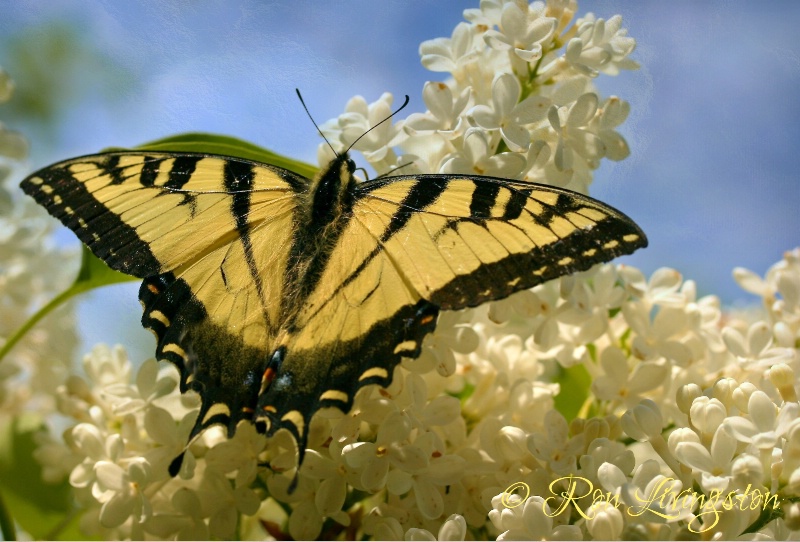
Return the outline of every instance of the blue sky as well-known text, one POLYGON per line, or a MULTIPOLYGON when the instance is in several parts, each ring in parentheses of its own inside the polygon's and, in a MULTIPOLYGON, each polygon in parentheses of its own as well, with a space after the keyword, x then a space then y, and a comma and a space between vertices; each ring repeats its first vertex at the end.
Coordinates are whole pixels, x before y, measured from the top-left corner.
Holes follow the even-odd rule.
MULTIPOLYGON (((340 113, 349 97, 359 93, 372 102, 384 91, 412 96, 407 113, 424 110, 420 92, 425 81, 441 77, 421 67, 417 49, 422 40, 449 35, 466 7, 477 7, 477 1, 365 0, 343 2, 219 0, 124 2, 94 1, 24 0, 4 5, 0 36, 7 36, 55 19, 76 26, 87 45, 97 49, 132 77, 105 88, 93 88, 90 65, 72 74, 81 91, 46 142, 30 126, 14 125, 32 138, 31 167, 113 146, 129 146, 183 131, 207 131, 234 135, 292 157, 315 162, 318 137, 293 93, 299 86, 315 118, 321 122, 340 113)), ((755 298, 741 291, 730 276, 733 266, 744 266, 761 274, 786 251, 800 244, 800 188, 797 177, 800 152, 800 50, 796 30, 800 21, 800 3, 788 1, 763 4, 739 0, 692 2, 625 2, 579 1, 579 13, 592 12, 603 18, 622 13, 624 25, 639 44, 633 56, 642 66, 640 70, 597 80, 603 95, 615 94, 632 103, 632 114, 621 130, 631 146, 631 157, 620 163, 607 163, 598 171, 590 194, 617 207, 636 220, 649 236, 651 247, 623 260, 649 273, 662 266, 672 266, 697 282, 700 294, 717 293, 726 304, 752 303, 755 298)), ((139 318, 134 285, 117 298, 139 318)))

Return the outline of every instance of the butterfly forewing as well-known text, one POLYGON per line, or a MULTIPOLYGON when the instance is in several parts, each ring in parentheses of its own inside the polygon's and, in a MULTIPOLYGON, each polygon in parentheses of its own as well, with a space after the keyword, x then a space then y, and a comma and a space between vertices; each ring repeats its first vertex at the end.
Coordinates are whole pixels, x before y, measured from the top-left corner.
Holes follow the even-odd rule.
POLYGON ((558 188, 517 181, 484 177, 422 175, 395 178, 367 183, 361 187, 356 216, 419 294, 443 309, 458 309, 505 297, 514 292, 566 274, 585 269, 646 245, 646 237, 628 217, 608 206, 585 196, 558 188))

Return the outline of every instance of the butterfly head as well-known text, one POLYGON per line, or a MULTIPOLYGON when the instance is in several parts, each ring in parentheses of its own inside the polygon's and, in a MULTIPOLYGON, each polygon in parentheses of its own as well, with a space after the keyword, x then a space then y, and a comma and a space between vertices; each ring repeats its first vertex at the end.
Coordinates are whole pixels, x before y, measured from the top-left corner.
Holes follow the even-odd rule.
POLYGON ((353 174, 356 169, 356 165, 349 155, 349 151, 364 137, 380 125, 389 120, 407 106, 409 102, 409 96, 405 95, 404 101, 402 105, 383 119, 370 127, 351 143, 344 152, 338 153, 314 120, 309 111, 298 88, 296 91, 297 95, 309 118, 316 128, 319 133, 336 156, 331 162, 326 169, 322 170, 318 178, 323 179, 331 173, 337 175, 342 186, 348 186, 353 179, 353 174))
POLYGON ((351 178, 356 169, 355 161, 351 158, 348 151, 339 154, 331 161, 326 169, 335 174, 341 179, 343 183, 351 178))

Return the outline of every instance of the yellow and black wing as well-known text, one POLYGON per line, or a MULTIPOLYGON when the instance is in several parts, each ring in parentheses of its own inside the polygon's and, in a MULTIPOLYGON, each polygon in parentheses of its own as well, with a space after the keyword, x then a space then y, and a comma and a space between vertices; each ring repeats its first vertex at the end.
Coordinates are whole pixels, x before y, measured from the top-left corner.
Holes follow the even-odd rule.
POLYGON ((180 390, 194 389, 202 395, 202 407, 193 435, 214 422, 227 424, 231 434, 240 419, 252 419, 265 362, 280 327, 279 303, 284 294, 283 273, 291 241, 298 194, 307 190, 308 179, 280 168, 221 156, 179 153, 113 152, 71 159, 40 170, 23 181, 22 188, 73 231, 100 258, 112 268, 144 279, 139 295, 144 308, 142 324, 157 336, 156 358, 172 361, 180 369, 180 390))
POLYGON ((175 362, 181 373, 181 390, 194 389, 202 396, 201 410, 192 434, 219 422, 232 434, 240 420, 250 420, 269 435, 284 427, 296 438, 302 462, 310 419, 322 407, 350 408, 356 391, 367 384, 388 385, 401 357, 419 357, 423 337, 435 329, 438 312, 475 306, 635 250, 648 243, 642 231, 625 215, 591 198, 561 189, 518 181, 476 176, 426 175, 385 178, 359 184, 353 177, 354 165, 345 153, 339 156, 312 181, 280 168, 231 157, 178 153, 115 152, 65 161, 39 171, 22 182, 23 189, 80 236, 93 252, 115 269, 144 278, 139 295, 145 310, 141 322, 158 337, 157 358, 175 362))

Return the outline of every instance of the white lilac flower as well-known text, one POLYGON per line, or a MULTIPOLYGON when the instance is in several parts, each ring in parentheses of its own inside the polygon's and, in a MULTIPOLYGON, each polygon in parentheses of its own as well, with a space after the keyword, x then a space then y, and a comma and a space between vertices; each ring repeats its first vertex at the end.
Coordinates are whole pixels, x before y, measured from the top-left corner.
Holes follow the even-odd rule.
POLYGON ((549 175, 556 171, 551 161, 551 151, 549 145, 545 140, 532 138, 532 143, 528 150, 526 157, 527 165, 527 170, 522 180, 555 186, 564 186, 569 180, 565 175, 558 173, 554 178, 549 175))
POLYGON ((424 529, 414 528, 409 529, 405 534, 405 540, 418 541, 464 541, 467 533, 467 525, 463 517, 457 514, 452 514, 442 525, 436 536, 424 529))
POLYGON ((776 294, 787 295, 791 307, 795 307, 799 300, 795 288, 791 287, 789 283, 794 283, 800 270, 800 247, 789 251, 785 252, 782 260, 770 267, 763 280, 751 271, 741 268, 734 268, 734 276, 742 287, 742 288, 765 298, 769 301, 773 301, 777 298, 776 294), (781 291, 784 286, 789 287, 781 291))
POLYGON ((700 476, 700 485, 707 492, 715 491, 724 492, 729 489, 732 476, 730 469, 736 450, 736 441, 724 424, 717 428, 708 449, 698 442, 687 441, 679 443, 675 446, 674 453, 677 460, 698 472, 700 476))
POLYGON ((185 414, 176 424, 173 415, 167 410, 154 405, 145 411, 143 424, 145 432, 151 441, 151 447, 143 452, 143 457, 148 460, 151 465, 157 466, 156 473, 161 476, 165 476, 165 470, 174 459, 183 453, 183 460, 178 475, 182 478, 187 479, 191 478, 194 472, 196 462, 192 450, 186 446, 197 416, 197 411, 191 411, 185 414))
POLYGON ((97 427, 88 423, 83 423, 75 426, 71 431, 71 442, 74 446, 76 453, 84 458, 81 464, 77 465, 70 474, 70 484, 76 488, 89 487, 96 482, 95 466, 97 462, 105 460, 115 461, 121 453, 122 442, 118 435, 104 436, 97 427))
POLYGON ((622 22, 622 17, 617 15, 607 20, 595 18, 590 14, 578 21, 576 36, 567 43, 565 59, 578 71, 588 76, 593 77, 597 76, 600 71, 614 76, 622 69, 637 69, 638 65, 628 58, 635 46, 635 40, 627 36, 627 30, 621 28, 622 22))
POLYGON ((458 152, 448 157, 441 169, 441 173, 452 173, 474 175, 484 175, 508 178, 518 178, 522 173, 526 165, 524 156, 518 153, 507 152, 499 154, 494 154, 495 143, 490 135, 480 129, 469 128, 463 138, 463 145, 458 152))
POLYGON ((98 494, 102 507, 100 511, 100 523, 107 527, 117 527, 131 518, 137 523, 144 523, 152 513, 152 507, 144 491, 150 481, 150 464, 145 460, 133 460, 125 467, 110 461, 99 461, 94 467, 97 479, 97 490, 103 494, 98 494))
POLYGON ((794 371, 789 365, 780 363, 772 366, 767 372, 770 382, 774 385, 783 401, 790 403, 797 403, 799 399, 796 387, 797 383, 794 371))
POLYGON ((693 401, 690 409, 689 416, 692 425, 704 439, 710 439, 716 431, 719 426, 724 422, 728 415, 727 407, 718 399, 705 396, 700 396, 693 401))
POLYGON ((410 136, 416 136, 430 134, 435 134, 447 140, 462 135, 466 123, 463 114, 469 102, 471 93, 469 87, 462 90, 458 95, 454 96, 450 87, 443 82, 428 82, 424 85, 422 94, 423 100, 428 110, 426 113, 411 113, 403 124, 403 128, 410 136))
POLYGON ((566 421, 561 414, 556 411, 550 411, 545 416, 545 423, 546 433, 534 433, 529 436, 527 444, 530 451, 537 459, 546 463, 553 472, 559 474, 567 474, 575 472, 577 465, 577 456, 584 447, 583 434, 570 438, 566 421))
POLYGON ((442 376, 449 376, 455 373, 457 363, 456 354, 469 354, 477 349, 479 341, 476 331, 466 322, 462 322, 462 313, 453 311, 441 313, 437 326, 437 333, 426 337, 420 357, 412 362, 415 372, 426 373, 433 369, 442 376))
POLYGON ((533 496, 524 500, 517 494, 509 495, 502 492, 491 499, 492 508, 489 512, 489 519, 498 531, 502 531, 496 540, 579 540, 583 538, 579 527, 572 525, 555 525, 552 508, 539 496, 533 496))
MULTIPOLYGON (((734 460, 730 468, 730 472, 732 477, 732 486, 738 488, 747 488, 749 484, 752 488, 762 488, 765 481, 765 477, 764 466, 757 456, 744 452, 738 455, 734 460)), ((781 459, 784 455, 785 445, 781 452, 781 459)))
POLYGON ((203 473, 202 480, 197 490, 203 515, 208 518, 209 534, 215 539, 231 539, 235 534, 236 528, 240 515, 253 515, 258 511, 260 502, 259 498, 253 489, 247 485, 240 485, 234 486, 229 479, 218 473, 211 472, 210 469, 203 473))
POLYGON ((487 130, 498 130, 509 149, 519 152, 526 152, 531 144, 530 133, 524 126, 536 122, 544 118, 547 113, 550 100, 540 96, 530 96, 520 101, 522 90, 519 80, 511 74, 501 74, 493 81, 492 90, 491 106, 485 105, 476 105, 467 113, 471 123, 487 130))
POLYGON ((349 518, 342 510, 347 494, 349 484, 357 483, 357 472, 348 466, 340 455, 335 460, 325 456, 315 450, 309 449, 302 471, 304 475, 320 481, 314 499, 315 504, 320 516, 333 518, 342 525, 347 525, 349 518))
MULTIPOLYGON (((140 538, 147 532, 161 536, 183 532, 210 534, 223 538, 231 537, 240 516, 255 513, 260 502, 250 486, 256 474, 255 456, 263 445, 264 437, 241 427, 233 440, 217 439, 217 446, 205 453, 214 438, 208 431, 192 446, 204 452, 200 464, 190 449, 186 451, 180 478, 170 478, 166 467, 185 447, 196 413, 180 406, 179 393, 174 385, 175 369, 171 366, 165 376, 159 377, 153 362, 143 363, 134 378, 124 350, 99 347, 84 359, 88 382, 71 376, 71 386, 64 388, 61 404, 65 412, 85 421, 68 431, 72 453, 83 458, 72 470, 69 480, 87 511, 95 510, 96 526, 86 525, 95 532, 102 528, 111 529, 115 536, 140 538), (181 508, 187 499, 201 503, 189 514, 181 508), (165 506, 175 507, 172 512, 165 512, 165 506), (235 481, 228 480, 228 475, 235 475, 235 481), (170 410, 165 410, 160 404, 169 405, 170 410)), ((62 457, 50 444, 37 457, 46 464, 62 457)))
MULTIPOLYGON (((471 387, 471 392, 462 405, 462 415, 469 419, 481 420, 485 418, 502 423, 511 423, 530 430, 543 428, 541 417, 530 416, 530 412, 546 412, 552 409, 552 398, 557 392, 557 385, 550 383, 536 381, 542 372, 541 364, 527 344, 522 349, 519 338, 512 335, 483 340, 481 347, 461 362, 460 377, 471 387)), ((475 330, 485 330, 490 325, 485 322, 475 325, 475 330)))
MULTIPOLYGON (((601 313, 605 313, 610 310, 619 308, 623 302, 627 300, 627 296, 623 288, 618 282, 616 267, 610 264, 606 264, 593 267, 588 271, 567 276, 561 278, 561 291, 569 305, 570 310, 588 317, 595 318, 601 313)), ((579 322, 583 325, 587 318, 579 318, 579 322)), ((570 324, 570 318, 567 314, 565 321, 570 324)))
MULTIPOLYGON (((28 154, 28 142, 22 135, 16 132, 9 130, 0 122, 0 157, 7 159, 19 161, 25 159, 28 154)), ((0 104, 9 101, 14 93, 15 85, 9 74, 0 67, 0 104)), ((3 182, 4 176, 0 175, 0 182, 3 182)))
POLYGON ((475 60, 478 56, 478 47, 482 44, 476 26, 465 23, 459 23, 453 31, 451 38, 438 38, 421 43, 419 50, 423 66, 427 69, 436 72, 449 72, 458 80, 460 74, 468 63, 475 60))
POLYGON ((498 26, 499 30, 489 30, 484 37, 487 44, 494 49, 513 52, 516 56, 528 63, 534 62, 542 57, 542 44, 551 38, 556 28, 557 23, 555 19, 543 16, 545 5, 540 3, 530 5, 508 2, 502 6, 498 26))
POLYGON ((264 449, 267 440, 264 435, 255 431, 255 425, 241 421, 234 436, 219 443, 209 450, 205 456, 206 468, 220 474, 225 475, 236 472, 235 483, 236 487, 247 487, 255 480, 259 461, 259 456, 264 449))
POLYGON ((612 504, 601 500, 589 506, 586 512, 587 518, 586 523, 587 529, 594 538, 600 540, 614 540, 618 539, 624 528, 624 520, 623 513, 612 504))
POLYGON ((628 406, 638 403, 644 393, 650 391, 664 383, 670 371, 669 365, 662 360, 644 361, 635 364, 633 369, 629 368, 628 360, 621 349, 612 346, 605 349, 602 353, 600 363, 605 373, 592 381, 592 390, 599 399, 608 400, 613 400, 628 406))
POLYGON ((689 526, 696 533, 713 534, 715 540, 731 540, 743 535, 745 530, 758 519, 761 508, 760 503, 756 503, 752 493, 738 497, 734 510, 726 509, 723 498, 708 502, 703 514, 699 514, 689 526))
POLYGON ((782 483, 788 483, 792 492, 796 494, 800 492, 800 423, 794 423, 789 428, 786 433, 781 452, 782 467, 778 477, 782 483))
POLYGON ((624 137, 617 132, 616 128, 626 120, 630 111, 630 104, 626 101, 622 100, 615 96, 611 96, 601 103, 598 109, 598 114, 595 116, 593 129, 602 143, 606 158, 615 161, 619 161, 627 158, 630 154, 630 149, 624 137))
POLYGON ((632 346, 632 352, 635 357, 644 360, 653 360, 663 357, 675 365, 683 367, 687 365, 691 357, 691 351, 682 341, 689 326, 688 316, 683 308, 661 307, 651 321, 650 316, 651 312, 646 303, 640 301, 629 303, 621 308, 626 321, 636 334, 632 346))
POLYGON ((9 130, 0 122, 0 156, 6 157, 15 160, 22 160, 26 158, 28 154, 28 144, 26 139, 20 133, 9 130))
POLYGON ((583 159, 590 169, 596 169, 599 165, 599 159, 605 155, 605 148, 603 142, 593 131, 590 125, 598 111, 598 96, 593 93, 586 93, 569 106, 562 106, 552 105, 547 112, 547 119, 558 138, 553 154, 554 164, 559 171, 575 170, 577 166, 576 162, 583 159))
POLYGON ((360 483, 368 491, 374 492, 385 487, 390 466, 393 462, 398 464, 412 462, 420 468, 426 466, 426 459, 422 451, 415 447, 408 441, 411 431, 411 420, 401 412, 397 411, 389 415, 379 427, 375 442, 359 442, 345 446, 343 452, 347 464, 360 472, 360 483))
POLYGON ((800 415, 800 406, 797 402, 785 403, 779 409, 764 391, 757 390, 749 398, 745 416, 729 416, 724 421, 724 426, 736 440, 751 444, 758 450, 773 450, 778 444, 780 439, 788 430, 790 426, 800 415))
POLYGON ((636 468, 630 480, 620 476, 621 472, 613 473, 611 469, 606 469, 607 484, 603 487, 608 491, 617 486, 622 501, 628 506, 626 513, 626 519, 632 523, 675 523, 681 521, 690 521, 693 517, 691 507, 683 506, 678 496, 683 488, 682 482, 665 476, 661 472, 661 467, 656 460, 646 460, 636 468), (612 473, 615 481, 611 484, 612 473))
MULTIPOLYGON (((344 113, 334 120, 325 123, 320 127, 323 133, 339 152, 350 147, 361 152, 367 160, 380 174, 388 171, 391 166, 396 166, 397 157, 392 148, 402 142, 406 135, 401 125, 386 119, 392 114, 393 95, 385 92, 377 101, 368 104, 362 96, 355 96, 348 102, 344 113)), ((331 157, 326 150, 320 152, 323 164, 329 162, 331 157)))
POLYGON ((201 504, 197 492, 185 487, 175 491, 170 500, 173 511, 156 513, 148 523, 148 532, 163 538, 174 538, 178 540, 207 540, 210 536, 208 527, 203 517, 201 504))
POLYGON ((633 451, 629 449, 619 442, 605 437, 595 437, 589 432, 584 432, 584 440, 589 442, 587 449, 579 458, 579 475, 583 478, 588 480, 594 485, 615 493, 617 488, 613 488, 602 478, 608 474, 606 469, 613 467, 616 473, 629 473, 635 468, 636 461, 633 451))
POLYGON ((639 269, 628 266, 621 266, 619 274, 628 292, 641 300, 649 309, 655 306, 666 306, 678 308, 683 307, 686 301, 685 297, 680 291, 682 280, 681 274, 676 270, 664 267, 655 271, 648 281, 639 269))
POLYGON ((521 313, 527 317, 529 329, 532 333, 534 343, 543 350, 550 349, 556 345, 559 337, 559 316, 564 309, 559 306, 560 297, 558 281, 551 281, 532 288, 529 292, 509 298, 508 304, 515 303, 515 312, 521 313))
POLYGON ((733 275, 742 288, 761 297, 772 329, 777 346, 785 348, 796 349, 800 341, 800 247, 785 253, 782 260, 771 267, 763 279, 751 271, 741 268, 734 269, 733 275))
POLYGON ((69 435, 57 436, 53 435, 48 432, 40 432, 33 437, 36 447, 33 452, 33 456, 42 468, 42 478, 46 483, 55 484, 67 478, 72 471, 82 462, 83 458, 82 454, 76 453, 73 446, 65 445, 64 440, 69 439, 69 435))
POLYGON ((415 508, 426 519, 437 519, 444 513, 444 488, 455 485, 461 477, 466 462, 462 457, 452 454, 444 454, 440 451, 435 450, 431 451, 430 443, 433 439, 431 433, 427 433, 415 440, 415 447, 424 453, 413 461, 407 461, 388 474, 386 487, 389 492, 396 495, 403 495, 412 490, 416 504, 415 508))
POLYGON ((768 368, 780 363, 789 363, 796 360, 797 354, 795 348, 789 348, 773 346, 773 333, 768 324, 762 320, 752 324, 748 330, 746 338, 737 330, 731 327, 723 328, 722 337, 729 351, 737 357, 739 361, 748 371, 755 367, 762 368, 768 368))
POLYGON ((503 6, 513 0, 480 0, 479 4, 479 8, 468 8, 463 11, 464 18, 475 26, 484 26, 488 28, 499 25, 503 6))

